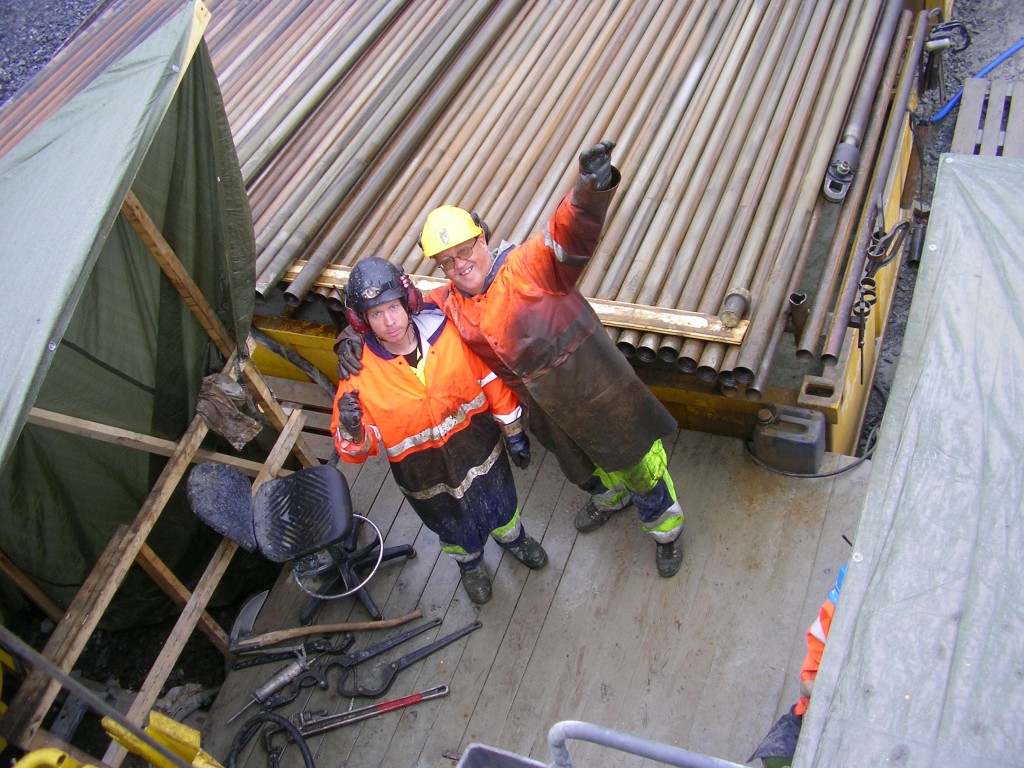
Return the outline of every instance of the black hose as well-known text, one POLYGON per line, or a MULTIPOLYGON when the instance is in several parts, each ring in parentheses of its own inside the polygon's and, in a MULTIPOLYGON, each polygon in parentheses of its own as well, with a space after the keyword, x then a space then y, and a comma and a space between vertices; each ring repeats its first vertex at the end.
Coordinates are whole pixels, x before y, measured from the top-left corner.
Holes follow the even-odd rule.
POLYGON ((745 441, 746 450, 753 461, 762 467, 774 473, 786 476, 807 479, 820 479, 832 477, 850 471, 871 457, 875 448, 875 441, 878 428, 876 425, 868 435, 865 453, 855 461, 841 468, 825 473, 796 473, 772 467, 758 458, 754 453, 750 441, 745 441))
POLYGON ((306 768, 316 768, 312 755, 307 744, 298 727, 285 717, 272 712, 262 712, 244 722, 236 734, 225 763, 226 768, 237 768, 237 759, 239 754, 244 747, 260 729, 265 722, 272 722, 286 730, 299 749, 306 768))

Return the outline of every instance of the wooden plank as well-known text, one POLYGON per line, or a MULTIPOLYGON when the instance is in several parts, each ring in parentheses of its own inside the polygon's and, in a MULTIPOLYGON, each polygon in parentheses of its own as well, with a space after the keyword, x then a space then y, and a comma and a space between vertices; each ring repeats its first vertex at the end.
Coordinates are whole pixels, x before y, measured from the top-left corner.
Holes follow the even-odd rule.
MULTIPOLYGON (((38 408, 32 408, 28 419, 29 423, 110 443, 169 457, 174 454, 178 444, 173 441, 163 439, 86 420, 38 408)), ((213 461, 234 467, 254 478, 263 466, 258 462, 200 448, 194 453, 194 461, 213 461)))
POLYGON ((333 406, 332 402, 318 385, 308 382, 294 380, 277 377, 265 376, 265 380, 279 402, 293 402, 330 412, 333 406))
MULTIPOLYGON (((275 428, 280 431, 284 428, 289 416, 274 396, 267 383, 249 358, 240 363, 241 374, 248 389, 257 403, 262 409, 275 428)), ((292 449, 302 465, 307 467, 321 464, 320 460, 302 437, 296 440, 292 449)), ((254 346, 250 338, 250 346, 254 346)))
MULTIPOLYGON (((44 648, 43 655, 65 672, 70 672, 143 545, 163 509, 191 462, 208 429, 205 420, 197 413, 178 445, 178 449, 164 468, 135 519, 123 535, 113 537, 72 601, 62 620, 55 629, 44 648)), ((0 724, 0 730, 9 741, 16 744, 26 744, 37 731, 60 689, 60 683, 50 680, 42 671, 34 670, 23 683, 0 724)))
MULTIPOLYGON (((195 589, 190 595, 177 621, 126 716, 128 721, 142 727, 148 722, 149 713, 201 617, 205 614, 205 609, 238 547, 234 541, 224 538, 209 562, 195 589)), ((274 477, 290 454, 304 424, 304 412, 293 409, 263 467, 253 484, 253 493, 265 482, 274 477)), ((104 762, 116 768, 121 765, 128 752, 121 743, 111 743, 104 757, 104 762)), ((227 650, 227 637, 222 631, 225 655, 231 655, 227 650)))
MULTIPOLYGON (((140 566, 163 590, 179 609, 184 609, 192 593, 163 562, 148 544, 144 544, 136 560, 140 566)), ((231 657, 227 633, 205 610, 199 615, 198 628, 225 657, 231 657)))
POLYGON ((59 622, 64 613, 55 602, 39 589, 36 585, 6 554, 0 552, 0 569, 16 587, 20 589, 26 597, 50 619, 55 622, 59 622))
POLYGON ((950 147, 950 152, 955 153, 973 155, 979 142, 979 133, 981 122, 981 114, 988 88, 989 81, 978 78, 970 78, 965 81, 953 138, 950 147))
POLYGON ((133 191, 129 190, 121 207, 121 211, 204 329, 223 357, 227 358, 235 351, 235 342, 228 330, 204 296, 196 283, 184 268, 174 251, 143 207, 133 191))
MULTIPOLYGON (((127 720, 141 727, 147 725, 150 712, 170 674, 178 660, 185 645, 192 635, 200 616, 211 598, 238 547, 235 542, 225 538, 221 542, 211 559, 147 676, 126 716, 127 720)), ((116 768, 121 765, 128 753, 127 749, 118 742, 111 742, 103 758, 104 763, 116 768)))
POLYGON ((992 80, 990 84, 990 88, 986 106, 984 122, 978 154, 984 156, 998 156, 1002 145, 1003 133, 1002 127, 1006 100, 1008 93, 1008 82, 1003 80, 992 80))
POLYGON ((1007 119, 1003 149, 1003 157, 1024 158, 1024 82, 1018 81, 1011 83, 1010 104, 1007 119))

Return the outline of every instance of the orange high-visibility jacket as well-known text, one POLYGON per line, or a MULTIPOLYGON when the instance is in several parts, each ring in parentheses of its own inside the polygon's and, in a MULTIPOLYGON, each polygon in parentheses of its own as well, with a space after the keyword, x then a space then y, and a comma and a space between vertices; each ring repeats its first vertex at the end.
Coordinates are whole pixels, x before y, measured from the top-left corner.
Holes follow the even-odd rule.
MULTIPOLYGON (((437 525, 460 516, 481 515, 504 525, 516 511, 516 496, 499 424, 507 424, 521 416, 517 395, 465 346, 456 330, 435 307, 429 306, 412 318, 417 327, 424 356, 421 364, 422 380, 403 357, 390 355, 371 334, 367 334, 361 372, 339 383, 332 414, 331 431, 340 457, 348 463, 360 463, 384 449, 397 483, 426 524, 438 533, 437 525), (340 427, 338 402, 343 395, 357 389, 363 410, 364 440, 355 445, 340 427)), ((441 540, 458 545, 460 537, 448 530, 441 540)))
MULTIPOLYGON (((520 245, 496 249, 489 285, 475 297, 462 294, 450 283, 431 292, 428 299, 437 303, 458 328, 467 345, 516 391, 526 409, 531 433, 556 456, 569 481, 582 484, 592 475, 594 463, 609 471, 627 468, 642 460, 656 440, 676 431, 676 421, 640 380, 603 329, 592 307, 575 286, 597 245, 603 224, 603 207, 599 215, 575 204, 572 192, 560 202, 545 228, 520 245)), ((611 196, 612 189, 595 194, 611 196)))
MULTIPOLYGON (((838 572, 836 583, 821 606, 817 620, 807 630, 806 642, 808 650, 803 662, 800 675, 802 683, 808 687, 812 686, 818 672, 837 603, 847 568, 844 564, 838 572)), ((801 695, 794 708, 794 714, 802 716, 806 712, 810 697, 806 695, 801 695)))

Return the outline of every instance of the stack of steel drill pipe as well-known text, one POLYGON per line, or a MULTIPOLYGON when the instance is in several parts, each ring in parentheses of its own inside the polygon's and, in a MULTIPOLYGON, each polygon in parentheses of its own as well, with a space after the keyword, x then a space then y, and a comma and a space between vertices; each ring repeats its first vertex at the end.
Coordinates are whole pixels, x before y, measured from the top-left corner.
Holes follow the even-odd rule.
POLYGON ((275 159, 272 167, 250 186, 250 196, 260 213, 256 223, 258 253, 257 269, 262 269, 274 253, 266 245, 302 204, 312 205, 317 184, 325 185, 329 180, 333 169, 343 167, 344 161, 354 150, 353 141, 368 116, 380 115, 399 98, 394 83, 396 61, 404 47, 401 42, 405 34, 423 34, 421 24, 434 24, 439 17, 424 10, 423 14, 407 14, 395 24, 396 31, 373 57, 365 57, 342 84, 324 100, 299 133, 275 159), (282 176, 288 180, 285 189, 277 192, 277 181, 282 176))
MULTIPOLYGON (((277 20, 277 25, 261 29, 259 37, 254 40, 250 58, 244 66, 245 78, 239 80, 231 99, 232 109, 228 115, 236 145, 242 148, 246 147, 248 133, 253 129, 254 116, 276 104, 276 96, 282 81, 296 73, 301 62, 290 61, 288 67, 282 67, 275 54, 279 51, 306 51, 311 45, 310 38, 319 35, 322 30, 317 15, 303 13, 298 9, 293 9, 289 15, 277 20)), ((241 155, 239 159, 244 163, 246 155, 241 155)))
MULTIPOLYGON (((692 150, 690 139, 693 121, 677 121, 668 127, 676 129, 668 154, 660 153, 658 160, 665 165, 669 174, 655 190, 656 199, 652 208, 653 222, 635 230, 640 236, 640 242, 628 241, 637 253, 652 253, 654 258, 636 260, 631 264, 625 278, 612 296, 621 302, 648 304, 653 303, 664 275, 673 266, 672 261, 675 254, 675 243, 667 244, 664 238, 667 221, 672 217, 682 189, 689 183, 685 164, 680 164, 679 160, 685 151, 692 150)), ((628 331, 618 336, 617 343, 628 356, 637 353, 633 345, 640 334, 628 331)), ((702 102, 710 98, 710 89, 706 88, 692 107, 700 111, 702 102)))
MULTIPOLYGON (((509 2, 501 5, 496 12, 485 19, 475 18, 466 13, 452 39, 468 38, 464 53, 453 62, 432 91, 414 113, 413 118, 405 128, 400 152, 395 152, 376 176, 364 182, 357 198, 349 208, 353 211, 352 216, 361 218, 381 193, 388 180, 411 155, 451 100, 498 39, 502 31, 513 19, 521 5, 509 2), (479 22, 480 28, 474 36, 468 34, 479 22)), ((373 159, 367 155, 366 161, 351 164, 325 196, 312 210, 313 223, 305 233, 301 229, 289 240, 300 250, 312 239, 310 233, 319 228, 343 197, 363 178, 365 166, 373 159)), ((315 250, 305 267, 299 272, 285 291, 286 301, 298 304, 333 256, 333 250, 315 250)))
POLYGON ((702 4, 700 16, 690 24, 685 21, 677 27, 676 35, 686 40, 675 58, 682 76, 674 77, 677 68, 673 67, 663 87, 672 94, 672 100, 656 125, 657 131, 650 139, 642 138, 646 151, 638 162, 629 164, 630 172, 619 210, 630 211, 630 216, 616 216, 609 219, 601 243, 579 284, 584 295, 609 298, 601 293, 602 278, 608 276, 610 259, 617 252, 637 252, 633 244, 647 230, 659 201, 664 198, 670 176, 686 146, 687 127, 694 125, 691 121, 682 121, 687 109, 701 110, 702 102, 696 93, 703 83, 703 93, 707 93, 709 79, 703 77, 725 27, 729 15, 717 12, 714 3, 702 4))
MULTIPOLYGON (((684 120, 685 150, 675 168, 670 188, 680 190, 661 200, 655 221, 657 225, 648 229, 642 249, 654 252, 656 263, 671 263, 671 269, 665 269, 663 280, 654 282, 655 291, 661 291, 665 281, 678 272, 684 274, 689 269, 692 254, 685 254, 680 258, 681 243, 686 233, 702 187, 708 180, 701 167, 713 162, 714 158, 703 161, 710 138, 714 133, 735 81, 766 9, 765 4, 755 3, 731 19, 732 28, 728 35, 728 43, 719 49, 726 57, 711 69, 710 92, 698 102, 699 114, 696 120, 684 120), (663 214, 667 215, 667 222, 661 224, 663 214)), ((620 334, 618 341, 620 349, 629 349, 642 358, 651 359, 648 351, 639 349, 645 334, 627 330, 620 334)), ((622 291, 622 277, 609 275, 602 285, 602 292, 614 290, 613 299, 622 291)), ((628 269, 628 262, 619 269, 628 269)), ((649 290, 644 296, 654 296, 649 290)))
MULTIPOLYGON (((738 250, 725 248, 729 222, 736 213, 739 194, 750 182, 750 171, 769 125, 765 120, 755 122, 756 116, 777 101, 779 91, 787 78, 793 56, 770 69, 761 65, 761 60, 776 62, 787 41, 804 41, 807 19, 797 20, 793 17, 797 10, 811 11, 810 6, 786 3, 780 14, 764 16, 758 37, 764 47, 755 46, 751 51, 755 64, 746 92, 735 100, 736 108, 726 119, 738 128, 723 136, 724 141, 710 152, 718 159, 691 220, 687 235, 699 244, 701 257, 695 260, 676 300, 676 307, 694 309, 705 292, 713 267, 731 270, 738 250)), ((680 338, 649 335, 647 342, 641 340, 640 353, 662 356, 670 347, 673 360, 678 356, 680 338)))
POLYGON ((478 16, 467 15, 455 20, 448 14, 430 29, 439 38, 447 38, 452 28, 462 31, 460 35, 429 51, 412 50, 397 63, 393 72, 372 100, 372 107, 359 115, 365 122, 350 125, 334 143, 329 154, 321 158, 318 166, 322 171, 303 181, 295 195, 296 203, 272 218, 257 236, 257 293, 262 295, 275 286, 288 267, 302 252, 323 224, 336 210, 376 154, 406 117, 415 110, 417 101, 435 72, 443 69, 467 36, 478 16))
MULTIPOLYGON (((425 29, 433 17, 423 13, 401 19, 394 25, 401 35, 389 36, 373 58, 366 57, 360 62, 306 121, 302 128, 257 179, 249 184, 250 200, 257 232, 263 232, 274 220, 280 221, 288 209, 323 175, 335 156, 344 150, 345 137, 358 129, 364 105, 381 92, 380 83, 389 76, 393 67, 378 66, 380 61, 392 59, 405 34, 413 35, 425 29)), ((257 265, 262 268, 265 259, 257 265)))
POLYGON ((101 18, 103 22, 86 27, 67 47, 57 53, 47 67, 36 75, 0 109, 0 156, 5 154, 53 113, 88 85, 92 80, 131 50, 136 44, 164 24, 179 9, 155 0, 142 4, 125 4, 125 8, 118 8, 114 24, 114 8, 109 8, 101 18))
POLYGON ((336 10, 318 19, 316 24, 304 27, 296 25, 291 34, 294 44, 282 39, 283 50, 296 50, 295 62, 286 70, 278 63, 267 61, 269 71, 264 76, 259 69, 253 77, 263 82, 263 87, 256 92, 257 98, 235 115, 232 124, 244 177, 251 180, 266 161, 266 150, 254 162, 253 157, 263 145, 269 135, 283 126, 288 134, 310 114, 314 105, 322 101, 351 65, 355 56, 347 59, 338 54, 354 49, 350 45, 358 33, 357 20, 351 12, 340 13, 336 10), (270 119, 279 116, 285 119, 270 119))
MULTIPOLYGON (((825 198, 819 196, 812 212, 786 292, 791 298, 799 287, 801 276, 809 260, 815 238, 826 203, 825 198)), ((751 383, 739 386, 737 394, 753 401, 760 401, 764 394, 770 372, 770 365, 762 365, 751 383)), ((786 312, 781 312, 776 319, 766 346, 764 357, 766 361, 772 361, 787 326, 789 307, 786 312)))
POLYGON ((900 12, 895 35, 889 30, 889 41, 885 42, 884 25, 876 46, 889 45, 884 69, 875 85, 874 101, 866 121, 866 128, 860 144, 861 170, 855 176, 842 203, 830 244, 821 269, 816 290, 800 337, 797 341, 796 357, 806 361, 812 359, 819 342, 829 306, 856 221, 862 208, 864 195, 870 184, 869 160, 875 153, 905 49, 911 18, 911 12, 900 12))
MULTIPOLYGON (((680 205, 678 192, 672 193, 681 179, 684 185, 690 184, 701 146, 712 129, 721 106, 722 93, 728 88, 721 81, 735 77, 743 47, 748 44, 750 35, 745 36, 741 30, 751 32, 757 21, 751 22, 750 4, 734 6, 732 16, 721 11, 708 38, 717 42, 721 35, 726 34, 721 42, 713 46, 714 55, 691 98, 688 93, 692 81, 685 80, 671 120, 664 126, 670 133, 668 143, 660 142, 652 148, 651 163, 663 165, 662 170, 671 174, 667 194, 654 194, 658 207, 655 223, 663 211, 670 210, 674 216, 680 205), (688 119, 692 114, 700 115, 697 119, 688 119), (726 21, 729 25, 725 31, 722 26, 726 21)), ((595 295, 603 299, 615 299, 629 281, 627 275, 631 268, 633 252, 616 251, 617 240, 605 239, 597 254, 591 269, 602 277, 595 295), (609 252, 615 256, 607 265, 605 259, 609 252)), ((659 236, 665 241, 665 227, 654 225, 641 231, 644 237, 659 236)), ((654 252, 659 249, 659 243, 649 243, 642 248, 654 252)), ((764 9, 759 3, 755 8, 764 9)), ((708 53, 705 46, 701 53, 708 53)))
POLYGON ((552 171, 553 164, 565 163, 563 147, 567 130, 581 124, 588 129, 598 107, 597 100, 589 98, 588 88, 603 87, 602 83, 590 84, 587 80, 594 79, 598 57, 609 54, 609 42, 620 42, 629 27, 628 4, 619 4, 603 24, 596 24, 590 18, 586 32, 593 37, 569 37, 566 42, 572 46, 579 63, 567 68, 568 81, 564 86, 545 95, 544 102, 520 136, 516 136, 509 156, 515 158, 515 163, 504 162, 493 176, 479 204, 484 210, 491 211, 492 226, 504 236, 512 232, 520 219, 527 200, 537 189, 540 179, 552 171))
MULTIPOLYGON (((578 170, 576 152, 604 138, 614 138, 619 145, 616 164, 626 168, 639 168, 636 175, 630 173, 627 188, 643 187, 644 176, 664 175, 669 171, 648 159, 658 151, 650 147, 656 136, 665 134, 671 110, 679 101, 676 85, 684 79, 701 40, 694 32, 694 24, 703 9, 705 18, 713 14, 708 5, 703 8, 675 6, 669 19, 656 19, 639 30, 644 35, 639 42, 630 46, 631 54, 622 65, 606 70, 615 89, 607 96, 598 97, 604 105, 598 118, 582 132, 577 130, 564 142, 560 159, 565 171, 558 177, 551 176, 527 209, 527 214, 513 231, 513 241, 520 241, 540 227, 575 180, 578 170)), ((611 231, 614 222, 642 218, 642 211, 629 207, 629 217, 616 216, 627 202, 616 195, 609 210, 607 227, 603 239, 619 250, 631 250, 631 246, 619 236, 620 228, 611 231)))
MULTIPOLYGON (((327 68, 308 68, 304 77, 292 83, 284 82, 285 94, 278 109, 285 112, 285 120, 258 120, 251 135, 245 141, 245 159, 242 166, 243 176, 248 182, 256 178, 258 174, 325 102, 334 100, 331 92, 342 83, 357 66, 371 47, 378 43, 382 34, 393 22, 401 4, 397 0, 393 0, 382 9, 359 7, 366 16, 352 20, 343 18, 337 22, 346 31, 330 42, 331 55, 325 55, 314 49, 309 55, 327 62, 327 68)), ((391 37, 393 45, 401 38, 391 37)))
MULTIPOLYGON (((916 18, 908 51, 899 80, 879 154, 875 164, 873 183, 867 199, 871 202, 881 199, 891 171, 894 157, 906 122, 909 102, 918 73, 917 63, 922 55, 928 25, 929 15, 927 11, 921 11, 916 18)), ((872 217, 866 217, 856 246, 851 254, 850 264, 833 313, 833 318, 824 342, 821 360, 825 365, 835 365, 838 360, 858 287, 863 274, 871 228, 876 224, 884 222, 884 210, 879 210, 879 221, 871 222, 872 217)))
POLYGON ((559 57, 568 56, 569 50, 550 44, 561 29, 576 29, 584 7, 581 3, 535 4, 522 24, 516 24, 462 90, 468 96, 454 99, 446 115, 440 120, 433 137, 419 149, 417 162, 409 164, 396 181, 383 205, 375 211, 374 221, 358 228, 348 247, 355 254, 377 251, 389 258, 393 253, 408 272, 432 272, 435 267, 433 260, 424 260, 415 242, 424 212, 443 203, 474 205, 462 191, 479 172, 480 167, 496 153, 497 142, 509 133, 516 120, 525 120, 532 111, 529 101, 544 86, 541 77, 550 77, 560 69, 559 57), (487 110, 477 109, 480 102, 488 104, 487 110))
MULTIPOLYGON (((415 173, 419 165, 418 155, 425 147, 436 146, 436 133, 457 130, 467 139, 473 135, 474 120, 460 119, 435 119, 412 128, 418 132, 433 131, 435 135, 430 140, 410 141, 400 134, 391 142, 393 149, 386 151, 383 159, 375 163, 373 174, 362 186, 372 188, 388 185, 381 195, 403 184, 401 180, 410 172, 415 173), (397 151, 406 153, 400 162, 389 163, 387 159, 397 151)), ((326 255, 335 252, 335 263, 351 263, 365 253, 377 253, 387 258, 394 256, 391 248, 373 239, 365 240, 354 248, 351 239, 360 221, 356 217, 343 215, 335 220, 319 240, 318 247, 326 255)), ((487 62, 473 67, 468 80, 461 87, 464 92, 475 94, 485 92, 499 75, 489 75, 487 62)), ((479 97, 453 98, 449 93, 439 107, 445 107, 457 117, 474 110, 479 97)), ((403 214, 413 218, 421 214, 406 207, 403 211, 397 212, 390 221, 391 234, 401 234, 405 227, 398 222, 403 214)), ((367 217, 375 220, 387 215, 382 204, 376 204, 367 217)), ((504 57, 506 53, 501 46, 495 46, 486 55, 504 57)), ((376 231, 376 225, 371 221, 366 221, 361 228, 364 232, 376 231)), ((430 185, 420 183, 417 192, 429 191, 430 185)))
MULTIPOLYGON (((717 259, 707 288, 695 308, 706 314, 721 314, 721 306, 728 290, 743 290, 752 297, 749 284, 760 247, 746 247, 747 235, 752 233, 755 216, 769 207, 761 205, 765 189, 779 188, 793 161, 792 157, 799 145, 798 138, 805 133, 813 95, 817 93, 828 56, 828 48, 834 40, 843 19, 843 12, 836 6, 816 4, 810 25, 797 25, 806 32, 793 36, 798 43, 781 58, 792 65, 784 82, 778 79, 774 81, 775 93, 771 93, 762 106, 764 113, 758 122, 762 125, 744 151, 758 152, 755 160, 739 156, 726 197, 743 192, 736 203, 721 206, 716 213, 717 226, 730 226, 734 234, 721 250, 730 257, 717 259), (741 187, 740 181, 745 175, 747 182, 741 187)), ((687 339, 682 345, 677 363, 682 368, 694 369, 703 380, 712 381, 718 378, 726 348, 725 344, 687 339)), ((684 291, 683 305, 690 306, 691 299, 684 291)))
POLYGON ((620 31, 623 41, 611 38, 605 46, 603 56, 597 59, 587 79, 569 106, 569 114, 582 113, 585 119, 560 121, 565 126, 561 140, 541 156, 536 174, 541 183, 519 189, 509 208, 510 214, 512 241, 521 242, 538 229, 571 184, 578 172, 577 151, 608 136, 621 137, 626 147, 634 146, 635 124, 657 119, 656 101, 664 98, 661 88, 642 87, 631 89, 637 96, 632 103, 626 102, 637 71, 644 72, 639 83, 650 84, 650 70, 660 57, 650 55, 652 50, 660 50, 671 37, 662 14, 673 9, 655 5, 656 14, 638 16, 629 27, 620 31), (558 176, 547 169, 564 168, 558 176), (518 205, 517 200, 525 200, 525 206, 518 205), (664 39, 658 40, 663 31, 664 39))
MULTIPOLYGON (((745 86, 757 67, 768 38, 757 34, 758 29, 773 28, 778 17, 780 3, 770 8, 758 4, 743 21, 741 32, 719 77, 707 107, 700 116, 697 128, 677 172, 689 178, 680 204, 674 213, 669 228, 664 232, 649 232, 656 241, 649 247, 652 252, 660 245, 675 251, 676 256, 664 280, 658 287, 658 300, 645 302, 659 306, 671 306, 695 262, 699 259, 703 228, 693 222, 706 194, 709 204, 716 193, 708 188, 713 182, 713 168, 722 160, 721 151, 730 132, 722 127, 731 125, 743 100, 750 95, 745 86)), ((632 343, 640 360, 654 361, 657 342, 662 338, 657 334, 642 334, 634 341, 636 334, 626 332, 620 335, 620 343, 632 343)), ((652 290, 644 295, 654 295, 652 290)))
POLYGON ((226 113, 234 132, 244 121, 243 113, 254 102, 253 91, 261 95, 265 78, 274 77, 292 69, 279 66, 269 76, 265 72, 277 50, 294 50, 294 48, 280 49, 276 47, 277 38, 284 36, 286 44, 291 42, 292 24, 297 20, 301 22, 308 18, 304 6, 290 6, 283 15, 279 6, 273 4, 268 6, 265 13, 244 27, 245 34, 239 36, 238 42, 244 42, 244 47, 234 51, 229 59, 218 59, 218 76, 225 97, 226 113))
POLYGON ((577 36, 593 33, 581 20, 587 9, 586 3, 560 4, 560 15, 551 21, 550 28, 543 36, 533 38, 520 49, 525 54, 516 57, 514 64, 502 55, 499 59, 509 71, 508 83, 495 94, 493 104, 486 110, 478 108, 478 93, 489 92, 489 88, 470 85, 465 88, 466 97, 454 101, 447 121, 471 129, 468 133, 463 130, 445 149, 432 168, 427 181, 396 216, 400 224, 386 233, 382 253, 396 253, 409 271, 432 272, 435 267, 433 260, 424 260, 416 242, 424 213, 440 204, 451 203, 476 210, 493 226, 498 213, 484 197, 487 186, 493 182, 500 167, 508 162, 510 152, 508 143, 524 133, 526 125, 545 109, 545 104, 537 105, 537 93, 551 99, 561 90, 571 68, 577 64, 581 53, 578 47, 561 44, 567 31, 577 36), (472 118, 464 119, 465 110, 470 110, 472 118))
MULTIPOLYGON (((817 137, 811 137, 810 146, 800 153, 793 177, 798 183, 792 194, 793 206, 782 243, 765 283, 761 298, 752 315, 733 372, 737 382, 748 385, 754 382, 757 374, 765 363, 764 355, 776 319, 780 313, 802 240, 803 230, 811 220, 813 208, 820 192, 821 180, 843 122, 858 76, 857 70, 844 64, 850 61, 861 61, 866 53, 874 25, 856 24, 850 36, 841 36, 838 45, 846 44, 845 51, 837 49, 825 84, 834 80, 835 87, 823 87, 817 111, 821 116, 812 116, 811 125, 821 125, 817 137)), ((865 19, 876 19, 881 0, 870 0, 858 15, 865 19)))
POLYGON ((267 12, 280 12, 275 3, 251 3, 238 0, 210 0, 207 5, 211 13, 211 21, 204 35, 213 52, 213 62, 218 72, 232 62, 239 52, 247 43, 247 35, 251 29, 259 25, 260 15, 267 12))
MULTIPOLYGON (((522 62, 520 69, 529 81, 517 90, 517 98, 525 96, 524 106, 511 108, 508 118, 500 119, 489 134, 481 132, 475 135, 472 146, 466 146, 452 163, 459 171, 457 177, 446 176, 452 183, 433 190, 423 205, 409 211, 411 222, 398 248, 399 260, 418 264, 421 255, 415 244, 417 233, 416 228, 424 211, 443 203, 455 203, 480 212, 491 226, 496 236, 502 236, 501 219, 503 212, 495 201, 502 189, 509 184, 511 175, 517 166, 530 166, 539 150, 543 126, 551 123, 558 97, 569 85, 572 71, 585 60, 587 42, 594 40, 599 25, 592 23, 596 13, 592 12, 591 23, 575 25, 563 30, 564 37, 543 51, 542 58, 522 62), (530 101, 539 95, 540 101, 530 101)), ((598 20, 606 20, 608 11, 605 6, 599 9, 602 13, 598 20)), ((424 269, 432 269, 432 265, 424 265, 424 269)))

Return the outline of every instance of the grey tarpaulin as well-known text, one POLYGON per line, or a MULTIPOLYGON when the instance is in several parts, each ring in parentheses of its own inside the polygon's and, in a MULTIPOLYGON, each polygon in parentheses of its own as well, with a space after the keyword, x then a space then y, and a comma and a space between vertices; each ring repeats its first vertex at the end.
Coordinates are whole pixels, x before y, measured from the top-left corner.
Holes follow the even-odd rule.
MULTIPOLYGON (((115 530, 135 517, 167 459, 25 422, 32 406, 163 439, 178 440, 192 419, 202 376, 223 367, 206 334, 132 228, 118 212, 125 195, 131 188, 237 342, 247 337, 253 302, 253 224, 217 82, 202 36, 205 8, 187 1, 158 25, 150 24, 132 47, 0 158, 0 263, 2 267, 4 336, 0 343, 0 548, 59 604, 66 605, 115 530)), ((200 572, 208 531, 188 512, 183 491, 172 500, 148 543, 186 583, 200 572)), ((141 573, 121 589, 107 620, 119 623, 135 615, 156 618, 153 607, 170 604, 141 573)), ((145 9, 115 2, 93 24, 110 23, 109 38, 128 15, 145 9)))
POLYGON ((793 766, 987 766, 1024 766, 1024 461, 1024 161, 1006 158, 945 155, 941 160, 924 249, 899 364, 883 421, 853 553, 793 766))

